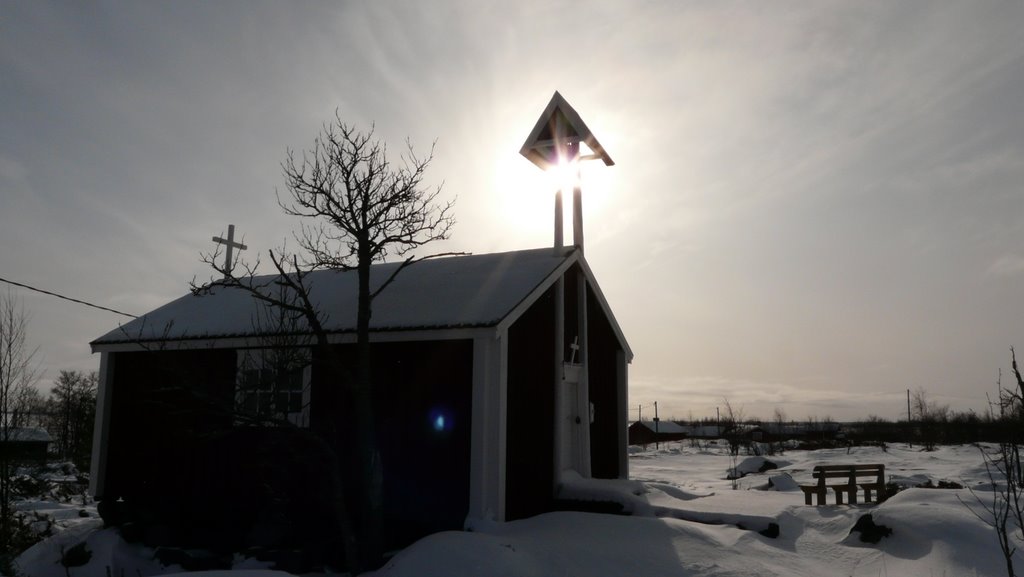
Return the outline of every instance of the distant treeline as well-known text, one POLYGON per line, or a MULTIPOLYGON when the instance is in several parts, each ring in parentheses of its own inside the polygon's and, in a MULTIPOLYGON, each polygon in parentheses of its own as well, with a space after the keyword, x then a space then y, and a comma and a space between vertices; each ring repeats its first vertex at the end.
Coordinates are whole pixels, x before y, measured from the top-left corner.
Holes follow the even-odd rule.
MULTIPOLYGON (((903 420, 892 421, 873 416, 861 421, 837 422, 827 418, 820 420, 770 422, 752 418, 735 424, 722 419, 720 436, 740 435, 753 437, 757 441, 784 441, 789 440, 834 441, 852 444, 873 444, 907 442, 920 444, 925 447, 941 444, 968 444, 982 442, 998 443, 1007 441, 1019 436, 1020 421, 1011 418, 988 415, 980 416, 971 411, 960 413, 950 411, 909 421, 903 420)), ((712 418, 692 421, 672 420, 689 431, 717 431, 716 420, 712 418)))
POLYGON ((4 429, 43 428, 50 436, 49 450, 53 458, 71 461, 82 471, 89 471, 95 415, 98 378, 96 371, 88 373, 77 371, 62 370, 48 395, 44 396, 32 382, 20 388, 7 398, 4 429))

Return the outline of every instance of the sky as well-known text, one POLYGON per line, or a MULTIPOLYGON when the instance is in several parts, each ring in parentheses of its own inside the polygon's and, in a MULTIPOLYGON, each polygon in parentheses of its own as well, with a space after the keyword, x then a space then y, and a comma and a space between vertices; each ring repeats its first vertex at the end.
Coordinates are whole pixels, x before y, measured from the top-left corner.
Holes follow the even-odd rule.
MULTIPOLYGON (((617 164, 583 166, 585 254, 636 356, 630 369, 629 414, 683 419, 712 416, 727 403, 747 416, 770 418, 777 407, 790 419, 905 417, 907 388, 958 411, 984 411, 1000 380, 1009 385, 1010 346, 1024 347, 1024 4, 1018 0, 867 2, 485 2, 61 2, 4 0, 0 13, 0 277, 138 315, 186 293, 190 281, 212 276, 199 258, 232 223, 248 246, 247 259, 283 244, 300 225, 276 206, 286 151, 306 149, 334 114, 362 129, 371 129, 397 155, 408 140, 416 151, 436 150, 425 180, 456 202, 454 235, 435 249, 482 253, 548 246, 552 241, 552 183, 517 152, 556 89, 572 104, 617 164)), ((95 370, 100 363, 87 344, 127 318, 14 287, 30 319, 28 340, 37 348, 45 389, 60 369, 95 370)))

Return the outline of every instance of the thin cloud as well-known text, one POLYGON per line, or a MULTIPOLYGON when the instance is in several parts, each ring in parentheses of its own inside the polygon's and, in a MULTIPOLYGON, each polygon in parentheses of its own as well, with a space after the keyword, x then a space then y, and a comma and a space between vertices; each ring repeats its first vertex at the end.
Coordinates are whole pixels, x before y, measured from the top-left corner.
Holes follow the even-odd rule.
MULTIPOLYGON (((132 4, 113 11, 40 1, 0 7, 0 95, 11 124, 0 136, 0 244, 20 248, 0 254, 2 273, 108 301, 107 305, 141 313, 183 293, 190 278, 210 275, 197 257, 230 222, 245 234, 253 256, 287 237, 297 223, 280 214, 273 197, 286 147, 302 151, 334 111, 364 129, 376 120, 377 133, 397 151, 408 135, 419 151, 439 140, 430 176, 457 200, 458 234, 445 249, 481 252, 542 246, 551 242, 550 196, 527 207, 529 180, 518 178, 518 148, 552 91, 559 90, 575 105, 617 162, 596 172, 611 183, 604 203, 584 190, 587 256, 638 357, 630 368, 632 400, 659 403, 678 416, 712 412, 725 395, 765 419, 779 405, 791 415, 897 416, 901 383, 929 382, 984 399, 971 384, 1001 364, 1007 346, 1024 340, 1006 314, 1021 310, 1014 283, 1024 275, 1019 194, 1024 177, 1024 116, 1018 114, 1024 86, 1024 3, 943 0, 890 3, 627 3, 597 0, 583 12, 568 4, 531 0, 505 5, 458 0, 334 5, 132 4), (739 355, 730 352, 737 342, 750 343, 739 355)), ((111 328, 109 321, 53 319, 60 332, 42 334, 49 311, 39 310, 40 339, 56 343, 72 334, 82 344, 111 328)), ((46 356, 58 368, 99 362, 54 351, 46 356)))
POLYGON ((1016 254, 1005 254, 994 261, 988 268, 985 273, 987 277, 993 278, 1002 278, 1015 277, 1024 273, 1024 256, 1016 254))
POLYGON ((782 409, 790 419, 801 420, 808 418, 847 420, 863 418, 870 414, 875 414, 891 419, 898 418, 904 392, 899 391, 885 392, 857 392, 826 387, 810 387, 767 381, 759 381, 718 376, 682 377, 666 380, 632 377, 630 385, 630 401, 634 409, 631 418, 636 419, 635 407, 652 405, 656 400, 659 404, 659 412, 667 418, 716 417, 716 410, 724 410, 726 400, 747 418, 770 419, 776 408, 782 409))

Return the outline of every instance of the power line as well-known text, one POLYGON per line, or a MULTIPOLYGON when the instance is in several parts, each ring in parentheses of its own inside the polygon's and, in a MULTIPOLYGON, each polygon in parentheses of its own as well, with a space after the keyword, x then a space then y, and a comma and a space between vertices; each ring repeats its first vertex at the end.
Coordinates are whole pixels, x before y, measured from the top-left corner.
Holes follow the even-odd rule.
POLYGON ((658 403, 654 403, 643 405, 636 405, 632 406, 629 410, 634 411, 653 408, 658 403))
POLYGON ((110 308, 98 305, 52 292, 13 281, 0 277, 0 281, 12 285, 28 289, 33 291, 52 296, 72 302, 105 311, 133 318, 138 318, 137 316, 110 308))

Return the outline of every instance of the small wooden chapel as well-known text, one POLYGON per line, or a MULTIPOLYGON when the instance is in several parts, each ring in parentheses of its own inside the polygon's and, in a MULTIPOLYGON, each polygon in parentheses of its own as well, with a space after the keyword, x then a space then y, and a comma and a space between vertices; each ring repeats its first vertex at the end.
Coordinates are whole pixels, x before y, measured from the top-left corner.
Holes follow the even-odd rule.
MULTIPOLYGON (((564 473, 595 478, 627 478, 627 367, 634 356, 583 253, 579 185, 574 190, 574 245, 562 246, 561 192, 557 192, 555 247, 432 259, 405 268, 374 301, 371 325, 374 429, 382 464, 385 535, 391 548, 400 547, 432 532, 461 529, 472 520, 513 521, 560 508, 559 487, 564 473)), ((232 534, 231 547, 276 547, 292 542, 313 543, 331 521, 321 500, 332 491, 332 480, 348 485, 352 473, 332 469, 328 461, 345 463, 353 457, 345 442, 358 421, 328 364, 310 349, 303 327, 257 323, 276 314, 244 290, 215 286, 208 294, 183 296, 95 339, 90 346, 102 356, 90 487, 107 522, 134 527, 143 541, 200 544, 232 534)), ((556 92, 521 153, 543 169, 561 160, 610 159, 567 101, 556 92), (593 153, 581 157, 580 142, 593 153)), ((356 273, 322 269, 307 277, 337 356, 354 356, 357 283, 356 273)), ((373 287, 390 277, 398 263, 381 263, 370 270, 373 287)))

